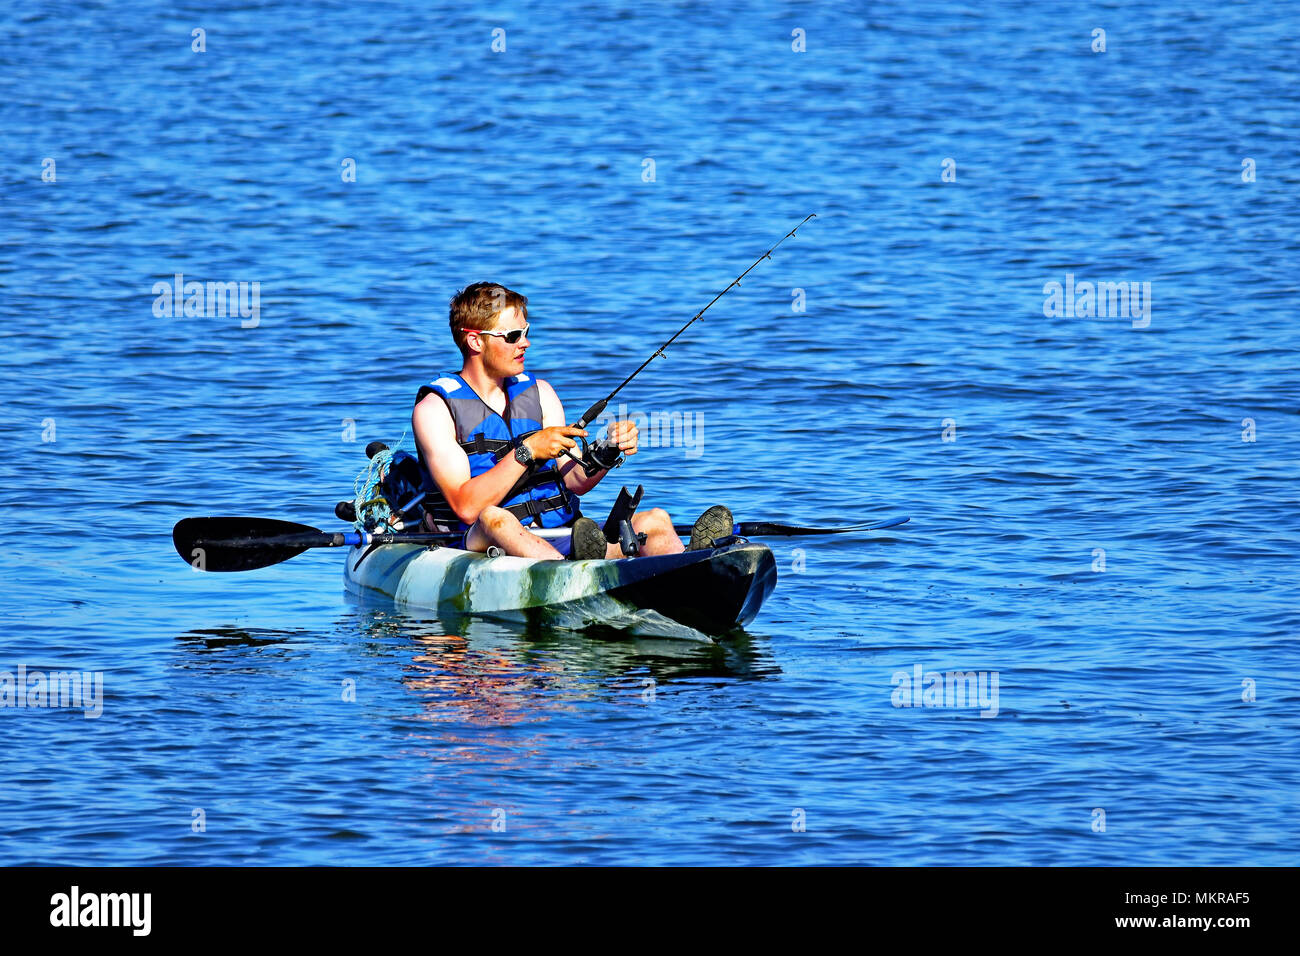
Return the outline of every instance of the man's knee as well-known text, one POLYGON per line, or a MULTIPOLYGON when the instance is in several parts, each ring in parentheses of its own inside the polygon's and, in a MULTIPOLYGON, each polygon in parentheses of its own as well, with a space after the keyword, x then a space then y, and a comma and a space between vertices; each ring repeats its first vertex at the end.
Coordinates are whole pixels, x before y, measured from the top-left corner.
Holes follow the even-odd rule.
POLYGON ((478 521, 484 528, 494 531, 501 531, 519 524, 518 519, 506 509, 498 506, 488 506, 480 514, 478 521))
POLYGON ((668 513, 662 508, 654 508, 644 513, 644 520, 647 530, 656 530, 661 531, 665 530, 672 531, 672 526, 671 519, 668 513))

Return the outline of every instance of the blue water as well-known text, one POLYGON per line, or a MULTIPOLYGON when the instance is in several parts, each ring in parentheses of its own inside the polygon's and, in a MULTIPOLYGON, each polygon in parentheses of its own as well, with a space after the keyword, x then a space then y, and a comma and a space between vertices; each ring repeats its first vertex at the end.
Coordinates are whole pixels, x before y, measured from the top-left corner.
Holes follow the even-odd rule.
MULTIPOLYGON (((498 5, 400 4, 10 4, 0 11, 0 310, 4 338, 0 669, 103 671, 103 710, 1 708, 0 863, 151 864, 1294 864, 1298 845, 1300 636, 1296 284, 1300 22, 1292 4, 922 4, 498 5), (417 385, 454 364, 445 301, 476 279, 501 280, 530 297, 530 369, 553 382, 573 419, 808 212, 819 214, 624 392, 630 410, 701 416, 698 447, 646 447, 616 475, 684 522, 718 500, 743 517, 821 523, 912 516, 906 527, 874 535, 772 540, 782 579, 746 637, 712 649, 542 632, 358 605, 344 594, 339 555, 316 552, 246 575, 198 574, 177 558, 169 529, 187 514, 262 514, 332 528, 370 439, 400 439, 417 385), (200 281, 261 283, 258 317, 154 315, 154 285, 179 273, 200 281), (997 716, 969 707, 895 707, 895 673, 997 672, 997 716), (1147 318, 1045 314, 1045 284, 1074 281, 1151 283, 1147 318)), ((618 490, 612 481, 587 498, 598 514, 618 490)))

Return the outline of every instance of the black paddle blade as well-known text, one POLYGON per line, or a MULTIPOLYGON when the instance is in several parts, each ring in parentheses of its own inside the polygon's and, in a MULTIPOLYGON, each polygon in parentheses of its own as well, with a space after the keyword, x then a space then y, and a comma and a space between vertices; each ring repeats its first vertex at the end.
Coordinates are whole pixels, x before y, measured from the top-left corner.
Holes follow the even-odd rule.
POLYGON ((252 570, 276 564, 298 555, 312 546, 312 537, 320 538, 321 532, 308 526, 274 519, 247 517, 198 517, 182 519, 173 529, 173 542, 180 557, 198 570, 224 572, 252 570))

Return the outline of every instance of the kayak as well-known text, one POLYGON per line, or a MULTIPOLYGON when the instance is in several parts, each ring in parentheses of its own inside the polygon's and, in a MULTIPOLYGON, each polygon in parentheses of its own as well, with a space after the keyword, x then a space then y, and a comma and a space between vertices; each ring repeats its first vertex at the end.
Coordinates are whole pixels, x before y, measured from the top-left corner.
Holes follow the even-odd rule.
MULTIPOLYGON (((717 540, 711 548, 672 554, 583 561, 549 560, 470 552, 446 545, 461 538, 457 532, 407 530, 327 532, 302 524, 276 519, 240 516, 185 517, 173 527, 173 543, 178 555, 195 571, 240 572, 270 567, 317 547, 346 550, 345 585, 355 595, 376 597, 411 607, 544 622, 574 630, 602 624, 644 637, 716 638, 750 624, 777 583, 775 560, 768 547, 748 541, 747 534, 799 536, 880 530, 906 525, 908 517, 846 527, 816 528, 762 521, 734 522, 731 536, 717 540)), ((541 537, 563 539, 569 528, 535 529, 541 537)), ((341 502, 335 514, 346 521, 354 519, 339 512, 353 508, 352 502, 341 502)))
POLYGON ((595 625, 609 626, 637 636, 709 640, 744 627, 754 619, 777 582, 776 562, 768 547, 734 536, 714 548, 664 555, 581 561, 494 556, 443 546, 404 543, 352 546, 346 556, 345 585, 356 596, 380 596, 402 606, 459 612, 516 621, 534 621, 555 627, 579 630, 595 625))

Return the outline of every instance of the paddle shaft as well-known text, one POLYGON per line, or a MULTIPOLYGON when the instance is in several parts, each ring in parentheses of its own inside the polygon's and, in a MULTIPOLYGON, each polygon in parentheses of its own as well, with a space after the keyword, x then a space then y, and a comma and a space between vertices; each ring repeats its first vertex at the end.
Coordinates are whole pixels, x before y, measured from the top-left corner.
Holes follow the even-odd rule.
MULTIPOLYGON (((858 532, 881 530, 899 526, 908 522, 911 518, 905 517, 871 525, 864 525, 828 528, 814 528, 759 521, 737 523, 733 525, 732 534, 744 536, 804 536, 858 532)), ((677 534, 685 536, 692 533, 692 525, 675 525, 674 529, 677 534)))
MULTIPOLYGON (((462 533, 373 533, 352 531, 348 532, 280 535, 260 538, 249 537, 204 540, 203 544, 228 548, 248 547, 302 549, 399 544, 433 544, 460 538, 462 533)), ((887 529, 902 524, 911 519, 906 518, 876 525, 829 528, 815 528, 792 526, 768 522, 742 522, 734 524, 732 533, 743 536, 795 536, 844 533, 887 529)), ((689 525, 674 525, 674 531, 680 535, 690 535, 693 528, 689 525)))
POLYGON ((244 536, 221 539, 201 539, 194 543, 198 546, 237 548, 310 549, 314 548, 363 546, 400 543, 425 544, 444 542, 461 537, 461 533, 376 533, 354 532, 322 532, 279 535, 262 537, 244 536))

